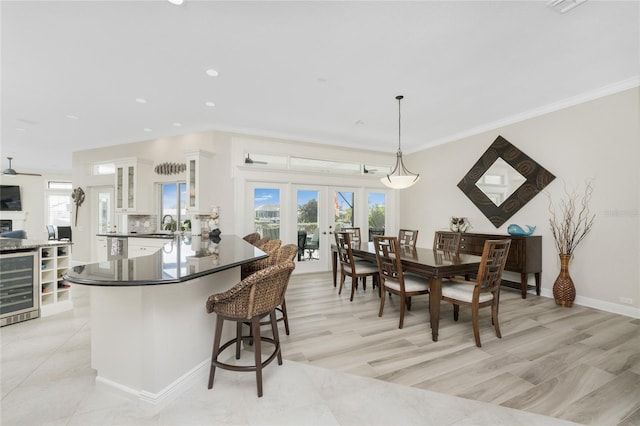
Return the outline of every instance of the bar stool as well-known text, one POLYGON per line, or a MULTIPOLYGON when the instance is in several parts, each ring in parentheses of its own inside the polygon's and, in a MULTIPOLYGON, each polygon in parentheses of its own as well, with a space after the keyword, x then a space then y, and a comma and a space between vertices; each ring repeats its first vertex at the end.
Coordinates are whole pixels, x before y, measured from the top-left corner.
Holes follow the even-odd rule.
POLYGON ((216 367, 232 371, 256 371, 257 391, 258 397, 262 397, 263 393, 262 378, 262 369, 277 358, 278 364, 282 366, 282 358, 276 319, 275 309, 282 301, 292 272, 295 267, 294 262, 290 261, 268 267, 249 276, 225 292, 209 296, 206 303, 207 312, 217 314, 208 388, 212 389, 216 367), (218 358, 223 351, 235 343, 236 347, 236 359, 240 359, 240 345, 242 340, 253 340, 255 364, 246 366, 234 365, 222 362, 218 358), (221 345, 221 338, 224 320, 236 322, 236 337, 221 345), (267 316, 270 317, 273 338, 262 336, 260 332, 260 321, 267 316), (262 342, 266 342, 274 345, 274 350, 265 361, 262 361, 262 342), (251 323, 251 335, 242 336, 242 325, 245 321, 251 323))

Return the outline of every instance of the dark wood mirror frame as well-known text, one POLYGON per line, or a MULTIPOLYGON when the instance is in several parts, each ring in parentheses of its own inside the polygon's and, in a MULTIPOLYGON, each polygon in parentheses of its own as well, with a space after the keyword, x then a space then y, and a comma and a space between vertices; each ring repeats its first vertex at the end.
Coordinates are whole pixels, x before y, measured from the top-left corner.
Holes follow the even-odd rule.
POLYGON ((555 179, 556 177, 501 136, 499 136, 457 185, 482 213, 498 228, 517 212, 539 192, 555 179), (526 178, 525 182, 498 207, 482 192, 476 184, 484 174, 498 158, 502 159, 526 178))

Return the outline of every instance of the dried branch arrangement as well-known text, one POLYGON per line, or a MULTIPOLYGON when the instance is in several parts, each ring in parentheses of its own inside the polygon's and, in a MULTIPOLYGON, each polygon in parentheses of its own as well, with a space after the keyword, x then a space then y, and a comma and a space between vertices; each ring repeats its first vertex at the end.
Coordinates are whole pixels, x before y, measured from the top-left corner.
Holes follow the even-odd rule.
POLYGON ((587 181, 584 193, 581 198, 575 193, 569 193, 565 186, 566 199, 562 199, 556 207, 549 196, 549 209, 551 216, 549 220, 556 246, 560 254, 564 254, 571 255, 578 245, 586 236, 591 231, 595 218, 595 214, 591 214, 589 206, 593 191, 592 183, 587 181))

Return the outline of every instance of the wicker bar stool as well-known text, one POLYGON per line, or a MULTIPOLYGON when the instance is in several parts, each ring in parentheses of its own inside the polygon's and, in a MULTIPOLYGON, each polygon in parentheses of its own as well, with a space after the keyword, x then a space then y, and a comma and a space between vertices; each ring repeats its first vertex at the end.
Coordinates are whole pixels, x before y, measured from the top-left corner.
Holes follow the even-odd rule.
POLYGON ((263 397, 262 380, 262 369, 277 358, 278 364, 282 366, 282 358, 275 313, 275 308, 281 303, 292 272, 295 267, 293 262, 289 261, 268 267, 255 273, 243 280, 227 291, 222 293, 211 295, 206 302, 207 312, 217 314, 208 388, 212 389, 216 367, 234 371, 256 371, 256 376, 258 397, 263 397), (240 359, 240 342, 245 339, 254 339, 254 365, 234 365, 222 362, 218 358, 223 351, 235 343, 236 347, 236 359, 240 359), (224 320, 236 322, 236 337, 221 345, 221 338, 224 320), (266 315, 270 317, 273 338, 262 336, 260 332, 260 322, 266 315), (262 342, 266 342, 274 345, 274 351, 262 362, 262 342), (251 325, 252 336, 242 336, 242 324, 248 321, 251 325))
POLYGON ((241 279, 244 279, 250 275, 256 272, 274 264, 273 260, 271 255, 279 249, 281 245, 281 240, 269 240, 263 244, 259 248, 267 254, 269 255, 269 257, 248 263, 241 266, 241 279))
POLYGON ((245 235, 243 238, 244 240, 253 245, 253 244, 261 238, 261 235, 258 233, 256 232, 245 235))

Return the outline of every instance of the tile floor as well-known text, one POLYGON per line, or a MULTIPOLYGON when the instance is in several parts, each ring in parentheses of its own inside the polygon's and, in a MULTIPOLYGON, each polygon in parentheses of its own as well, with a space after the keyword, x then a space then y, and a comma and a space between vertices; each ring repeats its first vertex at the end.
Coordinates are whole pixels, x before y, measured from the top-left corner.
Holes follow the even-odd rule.
POLYGON ((40 425, 336 425, 548 425, 574 424, 566 421, 491 404, 330 370, 288 360, 281 366, 273 363, 264 370, 264 397, 257 399, 254 374, 218 370, 213 390, 206 389, 207 377, 201 377, 188 390, 161 409, 152 411, 95 384, 95 372, 90 365, 90 336, 88 290, 80 286, 74 286, 74 310, 1 328, 1 401, 0 422, 3 426, 40 425))

